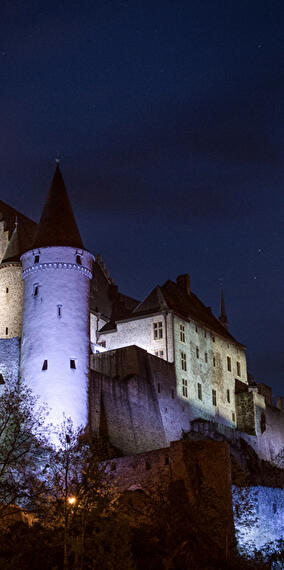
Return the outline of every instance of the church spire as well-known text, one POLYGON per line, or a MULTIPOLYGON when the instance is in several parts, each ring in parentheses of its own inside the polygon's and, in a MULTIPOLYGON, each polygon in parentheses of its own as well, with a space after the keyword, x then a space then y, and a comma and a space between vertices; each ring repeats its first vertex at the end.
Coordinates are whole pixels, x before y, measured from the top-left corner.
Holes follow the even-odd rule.
POLYGON ((60 169, 59 162, 57 162, 55 171, 47 198, 44 207, 34 240, 33 248, 53 246, 66 246, 84 249, 80 234, 76 223, 72 208, 60 169))
POLYGON ((221 287, 220 296, 220 313, 219 320, 226 329, 228 329, 228 325, 229 325, 225 307, 224 296, 223 287, 221 287))

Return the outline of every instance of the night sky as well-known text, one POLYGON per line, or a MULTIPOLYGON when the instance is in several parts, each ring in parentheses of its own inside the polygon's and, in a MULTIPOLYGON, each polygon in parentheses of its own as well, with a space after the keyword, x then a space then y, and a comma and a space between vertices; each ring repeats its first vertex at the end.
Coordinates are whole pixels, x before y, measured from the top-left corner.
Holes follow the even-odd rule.
POLYGON ((100 252, 121 291, 142 300, 154 286, 183 273, 190 273, 193 291, 218 314, 220 279, 223 283, 231 333, 247 347, 249 369, 257 380, 273 385, 274 394, 284 393, 283 279, 284 137, 284 1, 212 0, 63 1, 2 0, 0 12, 0 72, 1 76, 0 107, 0 198, 37 221, 53 174, 56 152, 62 155, 61 167, 86 248, 95 253, 100 252))

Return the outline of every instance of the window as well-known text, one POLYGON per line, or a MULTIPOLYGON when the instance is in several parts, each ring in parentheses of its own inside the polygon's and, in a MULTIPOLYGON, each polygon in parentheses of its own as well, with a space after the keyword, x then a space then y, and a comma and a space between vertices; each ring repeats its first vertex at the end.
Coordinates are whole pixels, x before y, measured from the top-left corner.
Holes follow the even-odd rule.
POLYGON ((231 390, 227 389, 227 402, 230 403, 230 391, 231 390))
POLYGON ((158 394, 159 393, 161 392, 161 386, 159 382, 157 385, 158 394))
POLYGON ((196 347, 196 358, 199 358, 199 347, 196 347))
POLYGON ((184 379, 183 377, 182 382, 182 395, 187 398, 188 396, 188 384, 187 379, 184 379))
POLYGON ((216 360, 214 355, 213 357, 213 365, 215 368, 216 364, 216 360))
POLYGON ((169 465, 171 463, 171 459, 168 455, 166 458, 165 456, 165 465, 169 465))
POLYGON ((227 358, 227 370, 231 372, 231 359, 228 355, 227 358))
POLYGON ((182 352, 181 353, 181 367, 183 371, 186 371, 187 370, 186 357, 186 353, 182 352))
POLYGON ((102 342, 98 342, 98 345, 105 348, 106 346, 106 341, 100 341, 102 342))
POLYGON ((185 328, 184 324, 180 324, 180 340, 183 342, 185 342, 185 328))
POLYGON ((201 400, 202 400, 202 386, 199 382, 198 384, 198 399, 201 400))
POLYGON ((57 305, 57 317, 60 318, 62 317, 62 305, 57 305))
POLYGON ((8 327, 6 327, 6 332, 5 330, 7 336, 8 334, 8 327))
POLYGON ((163 358, 164 356, 164 351, 162 350, 158 350, 160 351, 155 351, 155 356, 160 357, 158 358, 163 358))
POLYGON ((235 414, 236 413, 232 412, 232 421, 235 422, 235 414))
POLYGON ((204 330, 204 335, 205 339, 207 336, 207 332, 208 331, 204 330))
POLYGON ((154 340, 162 339, 163 337, 163 326, 162 322, 155 322, 157 323, 153 323, 153 330, 154 340))
POLYGON ((34 297, 38 296, 39 288, 39 284, 37 283, 35 284, 33 284, 33 295, 34 297))
POLYGON ((171 391, 171 396, 173 400, 175 397, 175 392, 173 388, 171 391))
POLYGON ((10 292, 9 291, 9 288, 7 286, 6 288, 6 293, 10 292))
POLYGON ((70 368, 72 369, 76 369, 76 364, 75 359, 70 359, 70 368))
POLYGON ((195 330, 198 334, 198 328, 196 324, 195 326, 195 330))
POLYGON ((78 265, 82 265, 81 259, 81 255, 77 254, 76 257, 76 262, 78 265))
POLYGON ((216 406, 217 404, 216 394, 216 390, 213 389, 212 392, 212 402, 213 406, 216 406))
POLYGON ((211 338, 212 336, 212 341, 215 342, 215 337, 212 333, 211 338))
POLYGON ((48 360, 44 360, 42 367, 43 372, 44 371, 48 369, 48 360))
POLYGON ((240 363, 241 362, 237 361, 237 376, 239 376, 240 378, 241 374, 241 368, 240 363))
POLYGON ((205 353, 205 363, 209 362, 208 361, 208 355, 206 351, 205 353))
POLYGON ((35 264, 39 263, 39 255, 35 255, 34 258, 34 262, 35 264))

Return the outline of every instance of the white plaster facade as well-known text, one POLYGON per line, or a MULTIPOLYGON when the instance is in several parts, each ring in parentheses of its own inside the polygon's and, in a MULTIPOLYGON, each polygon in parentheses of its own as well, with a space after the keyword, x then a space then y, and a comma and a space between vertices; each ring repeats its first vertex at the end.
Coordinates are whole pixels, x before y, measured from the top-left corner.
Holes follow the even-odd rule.
POLYGON ((78 251, 73 247, 46 247, 35 251, 29 251, 22 256, 24 287, 23 322, 20 368, 20 377, 40 398, 40 402, 46 402, 49 409, 48 421, 57 427, 62 423, 64 415, 72 418, 75 427, 86 426, 88 418, 89 335, 89 289, 93 256, 84 250, 80 252, 80 264, 76 262, 78 251))

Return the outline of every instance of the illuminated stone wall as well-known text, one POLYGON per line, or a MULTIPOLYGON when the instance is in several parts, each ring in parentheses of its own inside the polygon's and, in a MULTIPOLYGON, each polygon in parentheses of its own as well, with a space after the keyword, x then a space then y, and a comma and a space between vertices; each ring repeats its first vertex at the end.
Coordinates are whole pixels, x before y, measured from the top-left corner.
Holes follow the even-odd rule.
POLYGON ((255 549, 260 550, 264 550, 267 545, 272 542, 271 551, 277 547, 274 543, 278 540, 283 539, 284 533, 284 490, 279 488, 275 488, 259 486, 257 487, 249 487, 243 488, 233 487, 233 495, 234 517, 237 541, 240 552, 253 556, 255 549))
POLYGON ((20 263, 6 263, 0 266, 0 338, 8 338, 21 337, 22 321, 23 289, 22 274, 22 268, 20 263))
POLYGON ((56 426, 63 421, 63 415, 71 416, 75 427, 87 424, 88 409, 89 345, 89 287, 91 275, 92 255, 84 251, 81 260, 81 264, 77 263, 76 249, 69 247, 46 247, 38 251, 25 253, 22 258, 24 285, 23 324, 21 356, 21 378, 50 408, 49 421, 56 426), (34 258, 38 255, 39 259, 34 258))
POLYGON ((190 426, 190 408, 180 401, 176 393, 175 371, 173 364, 151 355, 145 351, 135 346, 124 348, 95 355, 91 357, 91 366, 92 370, 90 420, 93 432, 98 433, 100 428, 104 428, 112 444, 126 454, 135 453, 167 446, 172 441, 182 437, 182 430, 188 431, 190 426))

